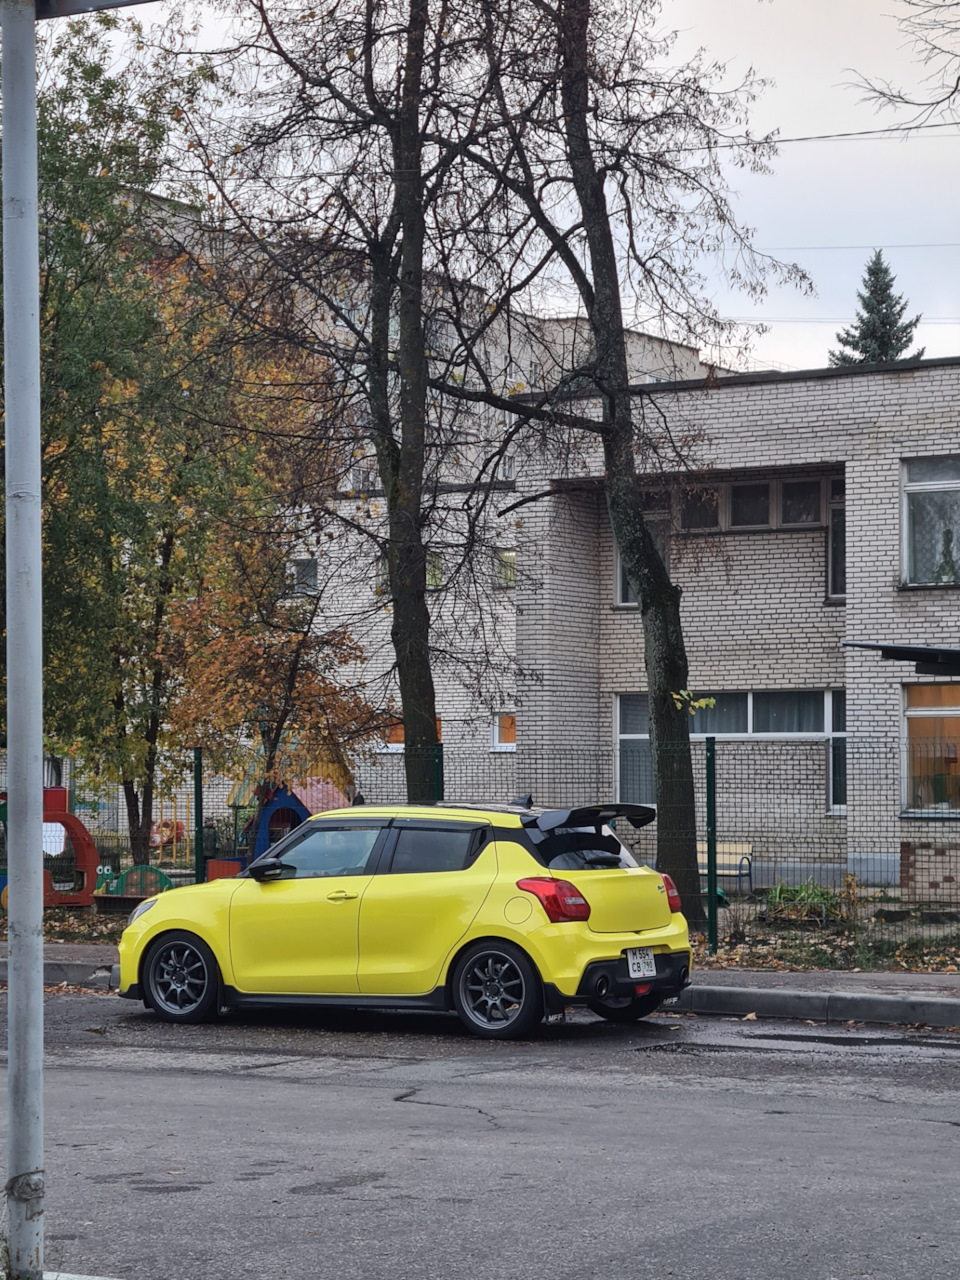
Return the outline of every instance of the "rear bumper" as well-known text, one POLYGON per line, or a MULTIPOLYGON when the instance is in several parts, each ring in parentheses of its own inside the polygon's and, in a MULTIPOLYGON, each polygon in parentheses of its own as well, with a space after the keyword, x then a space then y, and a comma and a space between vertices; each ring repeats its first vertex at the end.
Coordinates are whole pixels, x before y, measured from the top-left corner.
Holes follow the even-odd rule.
MULTIPOLYGON (((633 996, 639 981, 629 976, 626 957, 622 955, 618 960, 599 961, 588 964, 585 969, 573 1001, 581 1003, 610 996, 633 996)), ((657 972, 654 978, 639 980, 644 987, 649 981, 649 993, 667 996, 679 994, 690 982, 691 955, 686 951, 655 954, 657 972)))

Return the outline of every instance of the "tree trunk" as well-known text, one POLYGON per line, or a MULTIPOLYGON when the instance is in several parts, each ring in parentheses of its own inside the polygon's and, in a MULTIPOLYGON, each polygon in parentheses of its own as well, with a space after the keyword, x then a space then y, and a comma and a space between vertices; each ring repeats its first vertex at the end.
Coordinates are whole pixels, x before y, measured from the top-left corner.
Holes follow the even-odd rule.
POLYGON ((434 761, 438 742, 434 686, 429 653, 430 618, 426 600, 426 560, 423 509, 428 371, 423 324, 423 260, 425 229, 420 103, 428 0, 410 0, 402 97, 394 139, 396 206, 401 229, 397 362, 399 377, 401 443, 389 495, 390 546, 388 559, 393 606, 392 639, 396 657, 404 729, 407 793, 408 803, 430 804, 441 798, 436 794, 434 761))

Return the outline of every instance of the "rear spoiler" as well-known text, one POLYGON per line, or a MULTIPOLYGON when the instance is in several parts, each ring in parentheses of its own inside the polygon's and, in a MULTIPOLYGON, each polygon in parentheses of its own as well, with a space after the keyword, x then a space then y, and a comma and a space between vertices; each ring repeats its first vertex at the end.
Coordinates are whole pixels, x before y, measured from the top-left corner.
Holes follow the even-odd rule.
POLYGON ((599 804, 564 810, 552 810, 522 818, 523 827, 535 827, 544 832, 567 827, 598 827, 619 817, 625 818, 634 828, 639 829, 653 822, 657 816, 655 807, 633 804, 599 804))

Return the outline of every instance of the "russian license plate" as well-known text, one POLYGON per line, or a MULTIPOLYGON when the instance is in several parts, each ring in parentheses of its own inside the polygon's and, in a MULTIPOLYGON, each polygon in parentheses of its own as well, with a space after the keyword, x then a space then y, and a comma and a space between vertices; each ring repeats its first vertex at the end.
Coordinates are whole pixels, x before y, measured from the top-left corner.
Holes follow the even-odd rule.
POLYGON ((656 976, 656 966, 654 954, 652 948, 635 948, 626 950, 629 978, 646 978, 656 976))

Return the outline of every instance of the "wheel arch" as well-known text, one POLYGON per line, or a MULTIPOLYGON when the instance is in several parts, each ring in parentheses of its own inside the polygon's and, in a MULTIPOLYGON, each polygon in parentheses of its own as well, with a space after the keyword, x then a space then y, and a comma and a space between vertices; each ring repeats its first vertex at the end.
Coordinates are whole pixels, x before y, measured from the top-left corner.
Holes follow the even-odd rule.
POLYGON ((217 947, 206 937, 187 925, 171 923, 153 935, 143 945, 139 955, 137 971, 137 981, 142 992, 144 988, 145 967, 147 960, 156 945, 171 935, 188 933, 205 945, 212 954, 217 967, 218 979, 221 989, 225 981, 225 968, 217 947))
POLYGON ((482 934, 463 941, 448 959, 444 980, 445 999, 447 1007, 451 1010, 455 1008, 453 1000, 453 975, 460 960, 469 949, 475 946, 488 943, 500 944, 506 943, 522 953, 532 966, 543 989, 544 985, 544 978, 536 959, 529 949, 511 937, 493 934, 482 934))

